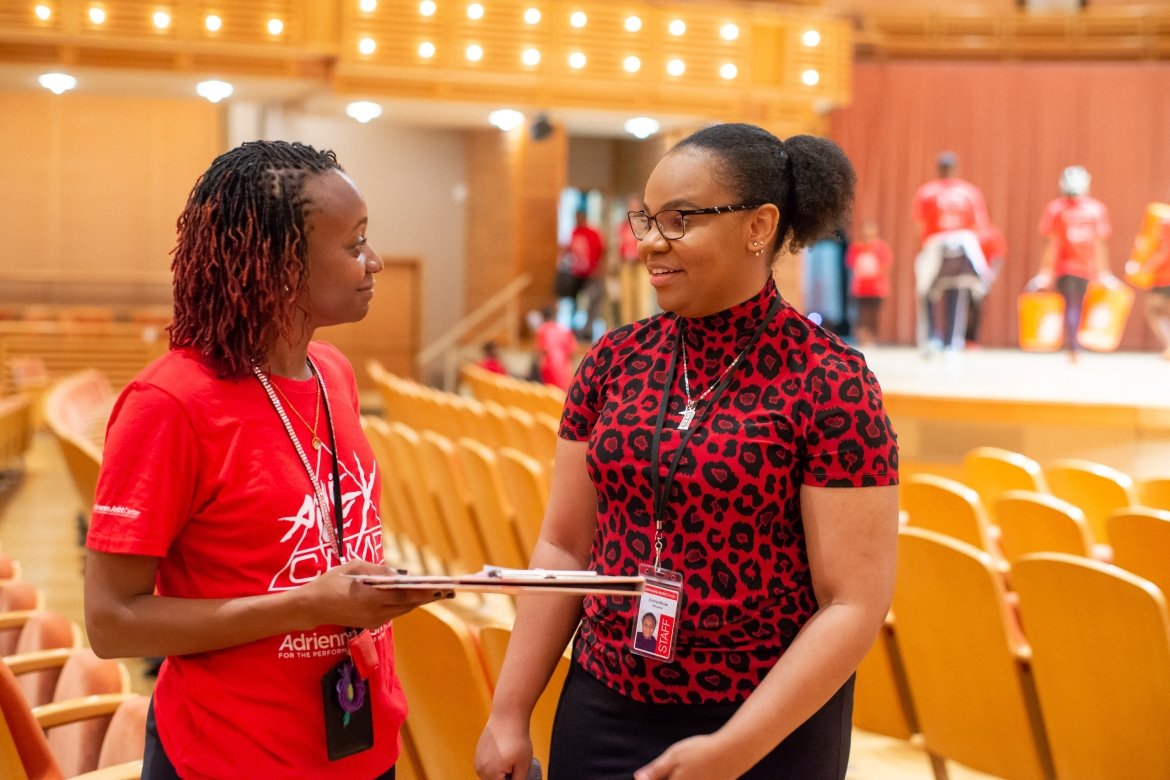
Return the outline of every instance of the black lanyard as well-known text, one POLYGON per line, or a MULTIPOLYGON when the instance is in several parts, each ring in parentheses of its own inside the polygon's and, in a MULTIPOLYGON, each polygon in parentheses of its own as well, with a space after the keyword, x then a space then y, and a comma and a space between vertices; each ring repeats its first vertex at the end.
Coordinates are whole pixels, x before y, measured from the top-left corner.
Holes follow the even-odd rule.
POLYGON ((333 481, 334 511, 334 519, 338 552, 338 560, 343 563, 346 561, 344 542, 342 496, 338 463, 340 455, 338 443, 334 428, 329 401, 325 389, 323 379, 310 359, 310 364, 316 380, 321 387, 326 419, 333 451, 331 461, 333 481))
MULTIPOLYGON (((661 533, 667 498, 673 483, 675 474, 683 453, 691 438, 706 416, 708 411, 714 407, 730 383, 734 370, 728 372, 714 389, 708 402, 698 413, 697 417, 683 434, 678 447, 672 457, 665 480, 659 476, 661 438, 670 395, 674 385, 677 360, 684 335, 680 319, 677 338, 667 369, 667 378, 651 444, 651 484, 654 501, 653 508, 655 529, 656 568, 659 562, 658 556, 661 552, 661 533)), ((743 351, 745 358, 752 349, 775 316, 783 300, 777 295, 743 351)))

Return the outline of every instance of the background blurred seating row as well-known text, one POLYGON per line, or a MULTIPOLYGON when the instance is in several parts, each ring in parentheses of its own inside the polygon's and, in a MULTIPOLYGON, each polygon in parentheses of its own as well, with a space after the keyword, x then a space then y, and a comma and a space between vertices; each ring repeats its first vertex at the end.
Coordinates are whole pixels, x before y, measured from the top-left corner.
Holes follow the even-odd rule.
POLYGON ((476 440, 493 449, 508 447, 521 451, 543 462, 551 461, 555 453, 559 414, 554 416, 542 411, 533 411, 515 406, 505 406, 493 400, 482 401, 454 393, 445 392, 387 372, 374 362, 367 367, 381 394, 386 419, 401 422, 419 431, 432 430, 454 440, 464 437, 476 440))

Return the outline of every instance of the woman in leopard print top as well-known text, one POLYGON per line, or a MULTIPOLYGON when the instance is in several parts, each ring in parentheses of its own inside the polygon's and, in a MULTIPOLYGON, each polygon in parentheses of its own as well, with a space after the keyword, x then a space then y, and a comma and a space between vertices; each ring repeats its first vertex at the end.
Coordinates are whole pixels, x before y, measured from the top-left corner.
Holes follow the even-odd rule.
POLYGON ((552 569, 590 568, 604 574, 632 575, 649 563, 680 574, 681 603, 659 656, 632 651, 640 600, 597 596, 521 598, 514 635, 476 760, 481 779, 523 776, 532 749, 527 728, 531 710, 564 646, 574 631, 573 664, 557 713, 549 775, 555 780, 731 778, 842 778, 848 761, 853 671, 875 637, 889 605, 893 582, 897 517, 897 448, 876 381, 860 354, 808 321, 781 299, 770 274, 773 258, 834 231, 848 216, 854 172, 838 146, 804 135, 783 142, 753 125, 724 124, 702 130, 680 143, 656 166, 646 186, 643 212, 631 212, 631 225, 664 314, 611 331, 588 352, 571 386, 562 419, 552 496, 532 565, 552 569))

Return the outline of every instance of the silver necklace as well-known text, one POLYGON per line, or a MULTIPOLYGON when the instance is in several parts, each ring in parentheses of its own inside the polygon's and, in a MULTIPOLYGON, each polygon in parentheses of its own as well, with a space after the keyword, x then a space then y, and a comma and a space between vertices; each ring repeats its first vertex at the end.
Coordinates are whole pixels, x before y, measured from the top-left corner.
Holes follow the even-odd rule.
POLYGON ((679 337, 681 346, 684 390, 686 398, 686 404, 677 427, 680 430, 688 430, 697 412, 696 406, 702 401, 715 389, 746 354, 754 342, 750 342, 733 360, 710 386, 696 398, 692 399, 688 376, 689 372, 687 358, 687 352, 684 335, 680 327, 679 337))
MULTIPOLYGON (((321 524, 324 530, 324 534, 331 547, 338 550, 340 560, 345 563, 345 554, 338 544, 337 537, 332 524, 328 500, 323 486, 311 464, 292 426, 291 422, 266 374, 258 366, 253 365, 253 373, 263 387, 271 403, 279 417, 292 444, 313 487, 321 524)), ((307 362, 316 382, 327 410, 329 402, 324 382, 311 359, 306 358, 307 362)))

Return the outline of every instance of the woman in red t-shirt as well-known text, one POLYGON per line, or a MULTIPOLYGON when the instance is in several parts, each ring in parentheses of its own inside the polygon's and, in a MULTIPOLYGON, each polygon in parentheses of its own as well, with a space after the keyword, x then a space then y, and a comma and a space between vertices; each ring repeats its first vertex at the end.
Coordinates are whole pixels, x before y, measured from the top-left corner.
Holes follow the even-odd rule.
POLYGON ((148 716, 143 778, 393 778, 406 704, 394 668, 390 620, 440 594, 378 590, 348 575, 394 573, 383 565, 379 506, 380 474, 360 425, 356 382, 345 356, 328 344, 311 341, 316 328, 360 320, 366 315, 382 260, 366 241, 367 205, 332 153, 285 142, 249 142, 218 157, 196 184, 181 216, 174 258, 174 313, 169 352, 148 366, 119 396, 109 423, 87 544, 85 603, 87 630, 94 650, 103 657, 164 656, 148 716))
POLYGON ((561 423, 550 501, 530 565, 548 569, 590 569, 603 574, 648 576, 645 594, 636 598, 520 596, 514 630, 476 758, 476 771, 486 780, 526 776, 532 750, 528 727, 532 710, 571 637, 573 662, 557 709, 548 775, 556 780, 594 780, 601 777, 800 780, 844 777, 849 751, 852 673, 873 642, 888 610, 893 584, 897 515, 897 448, 876 381, 860 354, 800 315, 782 299, 772 278, 772 263, 782 250, 795 250, 839 229, 852 199, 854 172, 839 147, 824 139, 800 136, 783 141, 751 124, 719 124, 686 137, 657 164, 645 188, 642 209, 628 214, 641 258, 665 313, 611 330, 587 352, 569 389, 561 423), (656 617, 655 643, 638 642, 639 622, 648 611, 656 617))
POLYGON ((881 304, 889 289, 889 271, 892 261, 892 253, 887 243, 878 237, 877 226, 873 220, 867 220, 862 229, 860 241, 851 243, 846 255, 846 264, 852 273, 851 291, 858 305, 857 343, 861 346, 872 344, 876 338, 878 318, 881 304))

